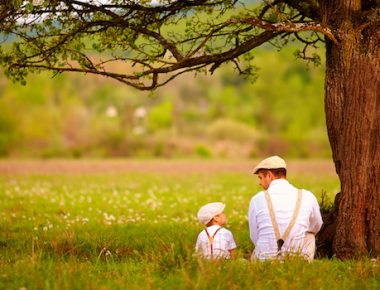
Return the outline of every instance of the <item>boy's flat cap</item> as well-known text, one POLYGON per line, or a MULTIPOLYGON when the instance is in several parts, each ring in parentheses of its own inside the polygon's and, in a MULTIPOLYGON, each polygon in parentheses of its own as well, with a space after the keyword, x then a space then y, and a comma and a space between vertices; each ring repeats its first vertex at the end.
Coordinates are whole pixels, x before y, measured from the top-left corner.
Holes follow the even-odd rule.
POLYGON ((201 223, 206 225, 216 216, 224 211, 225 206, 226 205, 220 202, 212 202, 214 203, 209 203, 205 205, 200 208, 197 215, 198 219, 201 223))

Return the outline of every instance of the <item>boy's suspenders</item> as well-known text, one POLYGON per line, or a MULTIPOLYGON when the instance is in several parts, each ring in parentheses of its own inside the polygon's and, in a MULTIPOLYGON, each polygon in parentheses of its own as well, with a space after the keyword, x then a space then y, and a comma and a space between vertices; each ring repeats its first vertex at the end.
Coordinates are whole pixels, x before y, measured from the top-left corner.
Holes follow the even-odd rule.
POLYGON ((205 231, 206 233, 209 241, 210 247, 211 258, 213 258, 213 242, 214 238, 218 232, 221 228, 222 227, 218 228, 215 232, 212 237, 209 234, 206 227, 205 231))
POLYGON ((267 190, 264 191, 267 204, 272 223, 273 226, 276 239, 278 248, 278 252, 280 253, 282 247, 290 232, 294 225, 299 212, 300 207, 302 199, 302 190, 298 188, 298 192, 296 205, 293 214, 292 218, 282 237, 280 237, 280 235, 278 225, 276 221, 272 202, 269 194, 267 190))

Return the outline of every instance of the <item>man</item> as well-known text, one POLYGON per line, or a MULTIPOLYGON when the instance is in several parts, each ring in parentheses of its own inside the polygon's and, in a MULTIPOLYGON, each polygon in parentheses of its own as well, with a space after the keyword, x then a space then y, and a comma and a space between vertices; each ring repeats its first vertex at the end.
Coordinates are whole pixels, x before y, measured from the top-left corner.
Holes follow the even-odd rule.
POLYGON ((300 254, 310 261, 314 258, 315 248, 315 235, 320 229, 322 225, 322 219, 318 203, 316 197, 310 192, 304 189, 300 190, 291 185, 286 179, 287 168, 284 160, 277 156, 272 156, 262 161, 254 168, 253 173, 258 175, 259 183, 264 189, 252 198, 250 204, 248 214, 250 233, 250 237, 255 246, 252 258, 261 260, 279 258, 289 255, 300 254))

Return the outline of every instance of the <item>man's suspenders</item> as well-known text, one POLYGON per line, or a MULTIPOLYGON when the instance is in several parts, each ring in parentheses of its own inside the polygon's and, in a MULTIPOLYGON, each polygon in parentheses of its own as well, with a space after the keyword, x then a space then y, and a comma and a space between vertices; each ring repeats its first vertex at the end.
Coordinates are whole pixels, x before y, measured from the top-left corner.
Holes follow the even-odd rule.
POLYGON ((280 237, 280 235, 278 225, 276 221, 272 202, 269 194, 267 190, 264 191, 265 196, 269 212, 274 230, 278 248, 278 252, 280 253, 282 247, 290 232, 294 225, 299 212, 300 207, 302 199, 302 191, 300 188, 298 191, 297 200, 293 214, 292 218, 282 237, 280 237))
POLYGON ((209 234, 206 227, 205 231, 206 233, 209 241, 210 247, 211 260, 213 257, 213 242, 214 238, 218 232, 221 228, 222 227, 218 228, 215 232, 212 237, 209 234))

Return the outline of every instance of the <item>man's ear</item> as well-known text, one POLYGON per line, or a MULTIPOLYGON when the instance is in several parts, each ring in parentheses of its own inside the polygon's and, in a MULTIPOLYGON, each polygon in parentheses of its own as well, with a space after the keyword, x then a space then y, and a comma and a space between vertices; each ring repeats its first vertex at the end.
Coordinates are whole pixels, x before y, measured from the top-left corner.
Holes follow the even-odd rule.
POLYGON ((275 177, 272 171, 268 171, 268 174, 271 181, 275 179, 275 177))

